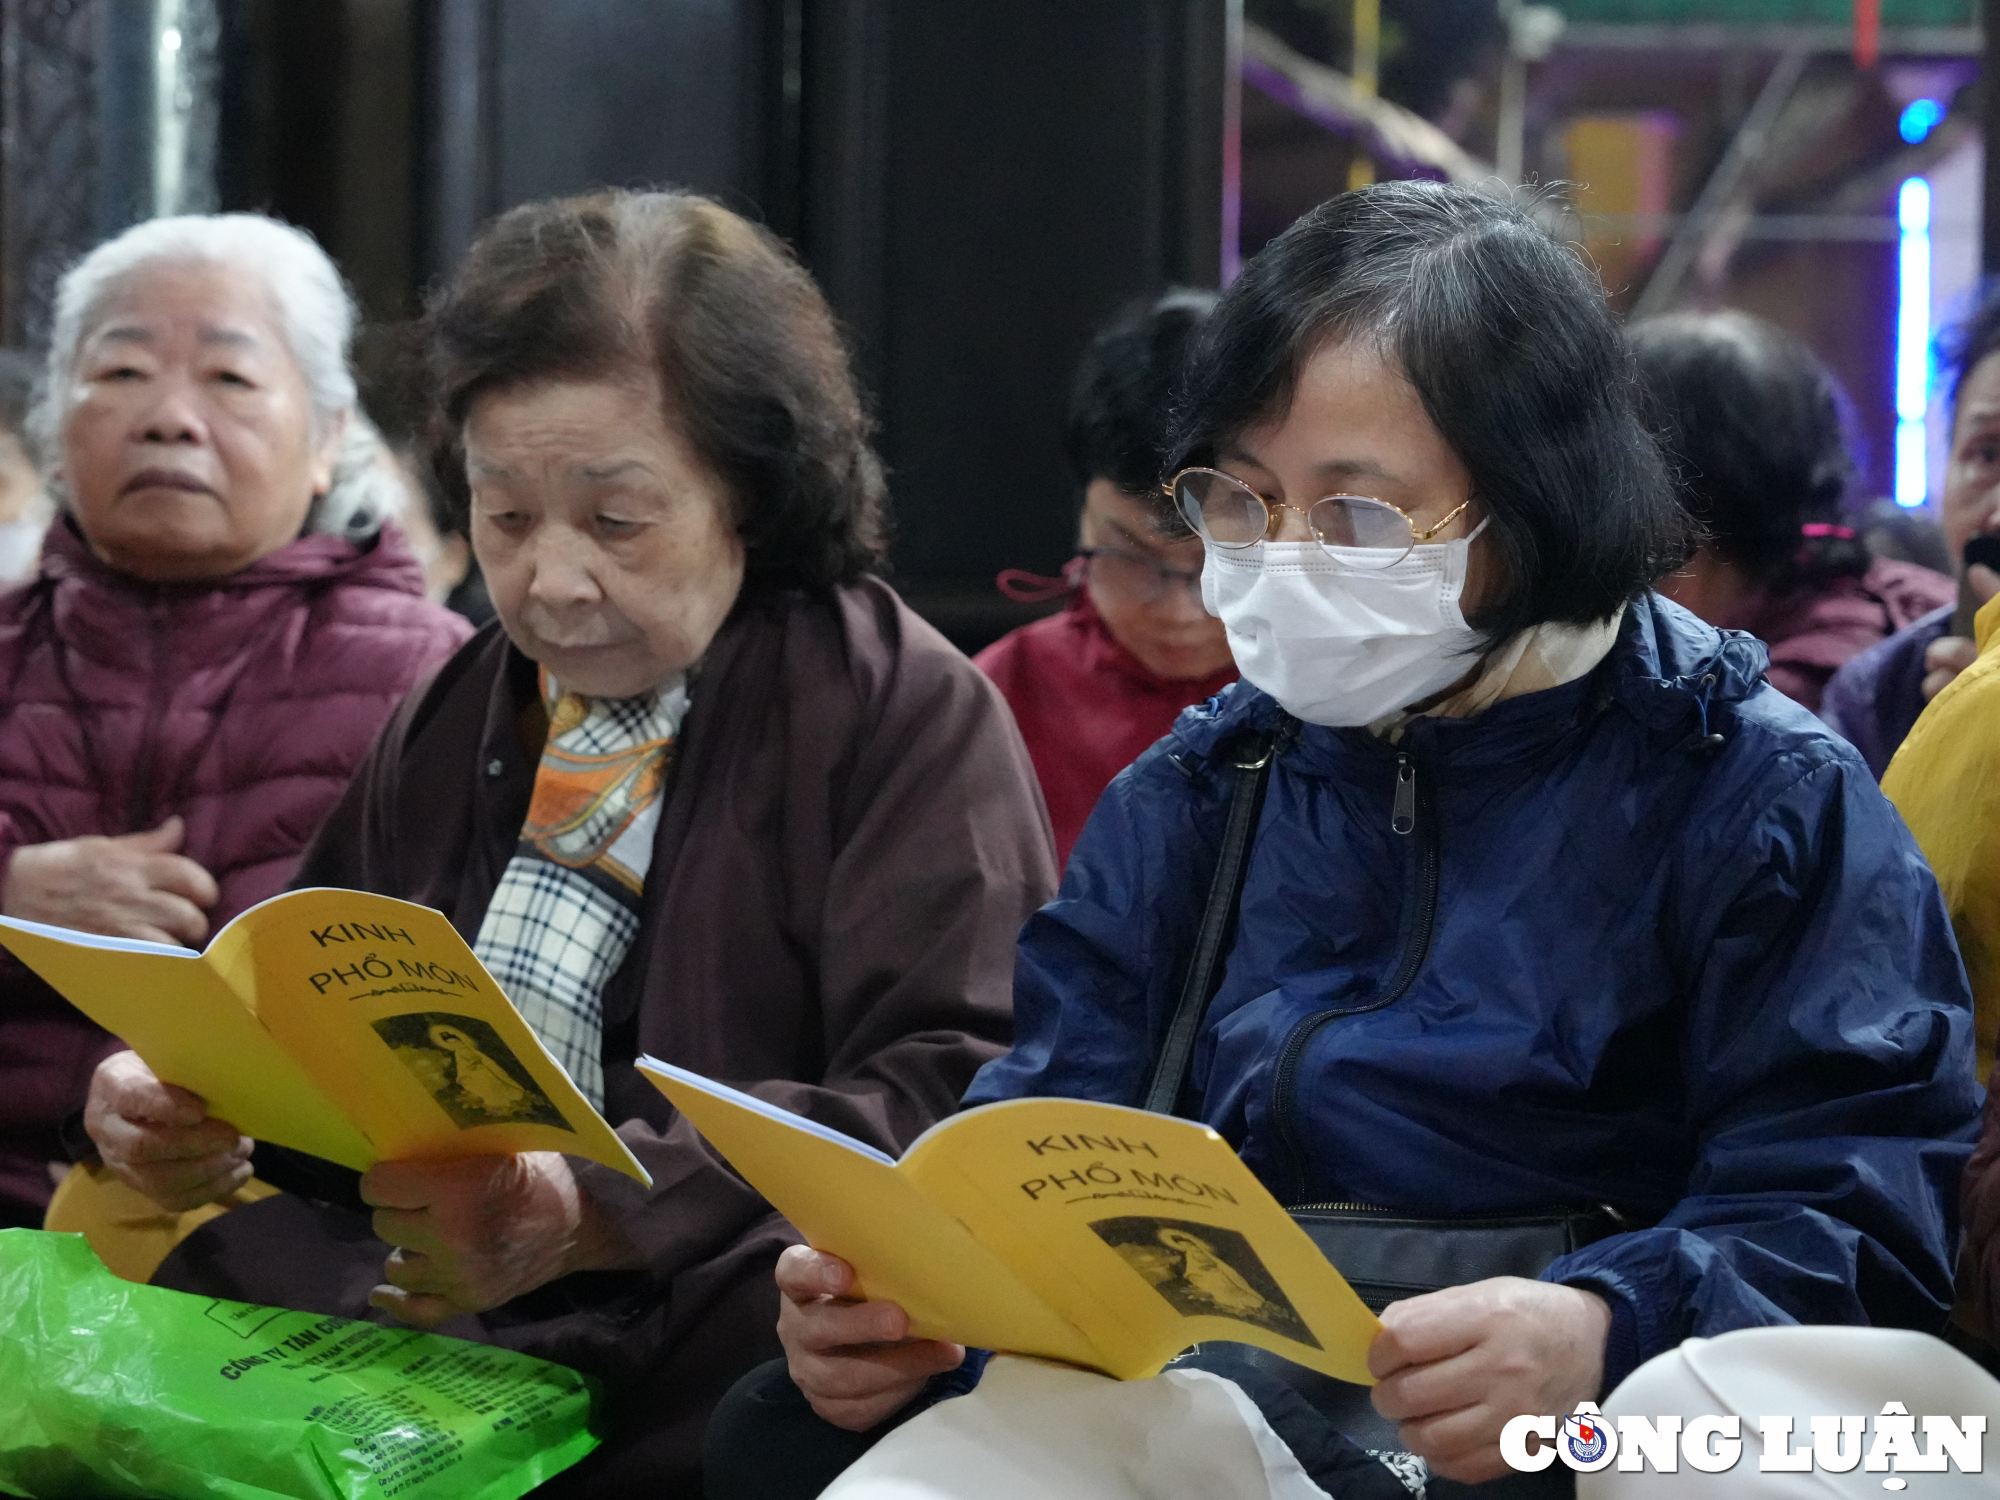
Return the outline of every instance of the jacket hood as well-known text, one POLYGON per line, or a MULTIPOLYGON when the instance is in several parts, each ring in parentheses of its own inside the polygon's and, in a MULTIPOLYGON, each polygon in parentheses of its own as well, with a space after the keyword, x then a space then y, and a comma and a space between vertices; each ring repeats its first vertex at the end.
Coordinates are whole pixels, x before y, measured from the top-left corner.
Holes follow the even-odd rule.
POLYGON ((358 544, 338 536, 319 534, 304 535, 225 578, 197 583, 160 585, 136 578, 106 564, 93 553, 67 514, 51 524, 43 545, 42 576, 58 583, 76 581, 150 597, 162 593, 191 596, 218 591, 248 591, 276 585, 293 585, 335 581, 420 596, 424 593, 424 572, 403 531, 392 521, 385 522, 373 541, 358 544))
MULTIPOLYGON (((1504 701, 1469 719, 1416 719, 1405 738, 1421 750, 1437 749, 1473 760, 1506 760, 1569 729, 1593 702, 1621 709, 1654 731, 1666 731, 1684 723, 1692 737, 1715 732, 1764 681, 1769 655, 1763 643, 1742 632, 1719 630, 1651 590, 1628 605, 1611 651, 1597 668, 1576 681, 1504 701)), ((1244 681, 1180 715, 1171 733, 1176 760, 1207 759, 1243 730, 1271 731, 1288 718, 1273 698, 1244 681)), ((1305 725, 1303 737, 1383 750, 1364 728, 1331 730, 1305 725)))

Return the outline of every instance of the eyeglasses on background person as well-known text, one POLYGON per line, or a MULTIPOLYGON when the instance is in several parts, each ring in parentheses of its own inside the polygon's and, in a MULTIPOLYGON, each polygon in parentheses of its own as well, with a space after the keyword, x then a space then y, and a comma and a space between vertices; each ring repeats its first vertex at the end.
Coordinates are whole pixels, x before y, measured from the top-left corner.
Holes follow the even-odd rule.
POLYGON ((1205 541, 1225 550, 1243 550, 1275 535, 1282 510, 1301 512, 1316 541, 1324 548, 1359 549, 1375 555, 1345 560, 1362 567, 1390 567, 1404 559, 1419 542, 1428 542, 1466 510, 1469 499, 1428 528, 1418 529, 1408 514, 1388 502, 1360 496, 1340 495, 1325 496, 1305 508, 1268 500, 1242 481, 1214 469, 1197 467, 1181 470, 1164 488, 1183 517, 1205 541))
POLYGON ((1112 591, 1141 606, 1153 604, 1178 586, 1200 600, 1201 568, 1177 568, 1141 554, 1112 546, 1100 545, 1080 549, 1077 555, 1086 575, 1098 589, 1112 591))
POLYGON ((1199 600, 1201 569, 1178 569, 1138 553, 1111 546, 1080 547, 1058 577, 1051 578, 1021 569, 1006 569, 996 577, 996 585, 1008 598, 1021 603, 1041 603, 1077 591, 1088 579, 1099 591, 1109 591, 1134 605, 1144 607, 1156 603, 1177 585, 1199 600))

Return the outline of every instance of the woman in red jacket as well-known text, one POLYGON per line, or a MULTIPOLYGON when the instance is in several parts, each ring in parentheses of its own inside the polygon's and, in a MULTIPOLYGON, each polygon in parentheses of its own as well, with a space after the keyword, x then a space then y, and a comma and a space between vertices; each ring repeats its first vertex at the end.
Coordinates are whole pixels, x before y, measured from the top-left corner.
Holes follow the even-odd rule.
MULTIPOLYGON (((91 251, 61 281, 43 398, 30 420, 65 514, 49 530, 38 577, 0 600, 0 912, 105 934, 199 946, 233 915, 284 888, 305 845, 401 696, 471 632, 462 619, 424 601, 422 570, 387 512, 377 441, 359 413, 346 351, 355 311, 330 260, 303 232, 253 215, 152 220, 91 251)), ((82 1105, 93 1067, 117 1044, 11 958, 0 959, 0 1224, 38 1224, 51 1189, 62 1121, 82 1105)))
POLYGON ((1078 553, 1062 578, 1070 596, 1065 610, 1010 632, 974 658, 1005 696, 1028 745, 1063 863, 1108 782, 1169 730, 1182 709, 1211 697, 1237 678, 1221 625, 1205 610, 1200 593, 1200 544, 1162 530, 1158 497, 1160 449, 1184 352, 1214 304, 1215 294, 1183 288, 1125 310, 1095 336, 1076 371, 1066 435, 1067 454, 1082 491, 1078 553))
POLYGON ((1672 314, 1635 324, 1629 333, 1655 426, 1680 474, 1682 501, 1708 534, 1688 564, 1659 582, 1658 591, 1717 627, 1753 633, 1770 648, 1769 679, 1779 690, 1818 714, 1829 679, 1847 661, 1956 597, 1952 579, 1913 563, 1874 557, 1843 518, 1842 503, 1854 476, 1841 413, 1844 400, 1831 373, 1806 344, 1774 325, 1738 312, 1672 314))

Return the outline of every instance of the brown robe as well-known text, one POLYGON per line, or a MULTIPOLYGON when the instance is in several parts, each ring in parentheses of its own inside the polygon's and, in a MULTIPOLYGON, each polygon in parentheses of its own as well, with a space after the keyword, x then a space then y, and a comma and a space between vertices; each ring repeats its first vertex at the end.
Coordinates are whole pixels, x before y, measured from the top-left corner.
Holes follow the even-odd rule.
MULTIPOLYGON (((818 597, 751 588, 716 638, 695 677, 647 876, 640 934, 605 994, 606 1114, 655 1179, 650 1191, 593 1163, 575 1162, 579 1178, 647 1256, 645 1272, 577 1274, 441 1331, 522 1349, 604 1377, 611 1432, 605 1448, 538 1494, 698 1496, 699 1432, 713 1403, 739 1374, 777 1352, 771 1264, 793 1235, 631 1066, 645 1052, 748 1090, 895 1154, 953 1108, 975 1069, 1009 1040, 1015 934, 1055 885, 1051 834, 1027 754, 998 691, 884 584, 871 579, 818 597)), ((472 942, 525 819, 542 733, 534 665, 489 627, 402 705, 306 855, 296 883, 365 889, 436 906, 472 942)), ((154 1280, 206 1294, 362 1317, 387 1253, 361 1214, 290 1194, 229 1213, 183 1242, 154 1280)))

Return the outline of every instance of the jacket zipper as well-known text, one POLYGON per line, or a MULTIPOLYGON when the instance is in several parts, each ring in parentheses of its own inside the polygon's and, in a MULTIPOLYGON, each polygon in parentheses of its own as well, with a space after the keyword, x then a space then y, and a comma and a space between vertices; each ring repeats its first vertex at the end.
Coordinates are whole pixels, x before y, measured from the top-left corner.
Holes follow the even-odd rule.
POLYGON ((1302 1191, 1306 1179, 1304 1155, 1296 1123, 1296 1071, 1302 1053, 1320 1028, 1339 1017, 1375 1012, 1397 1002, 1410 989, 1421 969, 1434 936, 1439 880, 1439 842, 1436 816, 1420 797, 1416 761, 1406 750, 1398 752, 1391 815, 1391 830, 1400 836, 1417 835, 1412 846, 1414 866, 1414 916, 1398 964, 1379 999, 1365 1006, 1327 1009, 1305 1017, 1294 1028, 1281 1049, 1274 1073, 1272 1111, 1291 1171, 1294 1192, 1302 1191))
POLYGON ((169 692, 165 660, 170 618, 169 606, 156 598, 149 606, 149 682, 146 714, 132 768, 133 781, 127 799, 126 833, 144 831, 152 826, 153 784, 159 758, 158 738, 169 692))
MULTIPOLYGON (((1452 1216, 1455 1222, 1473 1225, 1483 1220, 1508 1220, 1575 1215, 1579 1216, 1588 1211, 1571 1204, 1548 1204, 1509 1209, 1495 1209, 1483 1213, 1452 1216)), ((1420 1218, 1437 1218, 1442 1216, 1416 1214, 1406 1210, 1356 1201, 1324 1201, 1287 1205, 1287 1213, 1318 1212, 1344 1212, 1362 1214, 1395 1215, 1420 1218)), ((1630 1227, 1630 1220, 1609 1204, 1593 1204, 1588 1207, 1602 1214, 1621 1230, 1630 1227)))

